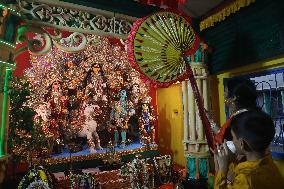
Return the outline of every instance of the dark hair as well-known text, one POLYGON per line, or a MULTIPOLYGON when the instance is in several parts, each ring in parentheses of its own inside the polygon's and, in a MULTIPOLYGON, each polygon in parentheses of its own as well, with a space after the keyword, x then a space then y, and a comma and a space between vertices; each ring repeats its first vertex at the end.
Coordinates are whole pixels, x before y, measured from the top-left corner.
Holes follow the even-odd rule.
POLYGON ((258 152, 264 152, 264 151, 270 144, 274 137, 275 133, 275 129, 273 121, 269 115, 260 110, 251 110, 244 112, 237 115, 232 118, 231 124, 230 126, 237 138, 241 138, 245 140, 248 144, 251 149, 252 150, 258 152))
POLYGON ((234 79, 230 79, 227 83, 228 93, 228 97, 236 97, 236 99, 235 104, 237 109, 246 108, 253 108, 257 107, 256 98, 257 100, 257 95, 256 88, 254 84, 251 80, 247 79, 239 78, 232 78, 234 79))

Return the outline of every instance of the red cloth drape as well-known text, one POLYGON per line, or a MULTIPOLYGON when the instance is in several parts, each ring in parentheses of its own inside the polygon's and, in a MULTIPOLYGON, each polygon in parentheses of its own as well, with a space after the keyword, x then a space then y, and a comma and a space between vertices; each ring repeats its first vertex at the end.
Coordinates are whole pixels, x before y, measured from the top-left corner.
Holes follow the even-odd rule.
POLYGON ((139 0, 139 2, 143 4, 154 5, 159 7, 166 6, 172 8, 177 8, 178 6, 178 4, 183 4, 187 1, 185 0, 139 0))

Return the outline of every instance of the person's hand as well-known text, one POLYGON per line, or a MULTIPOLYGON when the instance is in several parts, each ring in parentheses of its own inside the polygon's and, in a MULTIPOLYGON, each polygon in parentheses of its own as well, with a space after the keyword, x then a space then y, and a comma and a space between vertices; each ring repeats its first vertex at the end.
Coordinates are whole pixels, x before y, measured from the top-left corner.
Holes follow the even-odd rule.
POLYGON ((219 167, 219 169, 222 173, 226 175, 228 171, 229 163, 229 159, 230 153, 229 155, 229 150, 226 144, 226 139, 223 144, 219 145, 217 145, 217 149, 215 152, 214 156, 216 155, 217 162, 219 167), (217 151, 217 154, 216 152, 217 151))
POLYGON ((215 172, 218 172, 219 171, 219 167, 217 159, 217 151, 216 147, 214 151, 211 147, 210 149, 211 151, 214 155, 214 162, 215 172))
POLYGON ((230 155, 229 150, 226 144, 226 139, 223 144, 219 145, 220 144, 217 144, 217 148, 215 150, 211 149, 210 149, 213 154, 214 154, 214 159, 215 169, 216 173, 217 171, 221 171, 222 173, 226 175, 228 171, 230 155))

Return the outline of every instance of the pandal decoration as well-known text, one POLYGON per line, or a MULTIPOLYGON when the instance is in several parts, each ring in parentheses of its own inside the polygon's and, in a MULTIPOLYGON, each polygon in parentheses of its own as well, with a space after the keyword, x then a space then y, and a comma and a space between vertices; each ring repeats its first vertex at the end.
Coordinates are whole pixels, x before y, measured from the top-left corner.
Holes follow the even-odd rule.
POLYGON ((129 57, 129 60, 133 67, 139 71, 144 79, 151 85, 154 87, 167 87, 175 82, 184 80, 188 78, 192 87, 193 94, 197 104, 201 121, 203 126, 205 129, 205 133, 209 147, 215 149, 210 123, 206 114, 203 100, 201 96, 191 67, 187 57, 195 52, 199 46, 199 38, 195 33, 191 26, 189 18, 176 11, 161 11, 141 19, 134 23, 130 36, 128 38, 128 44, 127 49, 129 57))
POLYGON ((127 40, 128 43, 127 48, 130 64, 142 74, 142 78, 152 86, 157 87, 167 87, 173 83, 186 79, 189 75, 188 67, 190 66, 183 61, 182 55, 194 53, 199 46, 199 39, 191 26, 189 17, 183 16, 180 13, 172 11, 161 11, 144 18, 137 20, 134 24, 130 35, 127 40))
POLYGON ((257 0, 236 0, 234 1, 225 7, 220 10, 216 13, 207 17, 200 22, 200 31, 202 31, 208 28, 213 26, 217 23, 222 21, 226 19, 226 17, 230 16, 230 15, 235 13, 239 11, 241 8, 246 7, 255 2, 257 0))
POLYGON ((170 182, 172 178, 172 159, 170 155, 164 155, 166 156, 155 157, 154 160, 154 164, 157 174, 159 184, 163 184, 164 183, 170 182))
POLYGON ((132 189, 144 189, 153 188, 154 186, 154 178, 152 173, 153 171, 150 166, 147 162, 147 159, 139 159, 137 156, 132 162, 128 163, 121 168, 121 174, 129 177, 130 179, 130 184, 132 189), (152 178, 151 176, 152 174, 152 178))
POLYGON ((28 173, 24 176, 19 184, 18 189, 32 189, 37 188, 48 189, 52 189, 52 179, 50 174, 41 166, 37 166, 28 171, 28 173))
POLYGON ((73 174, 71 171, 70 177, 71 189, 82 188, 80 187, 85 188, 95 188, 95 187, 97 184, 97 182, 95 178, 92 174, 88 173, 78 174, 73 174), (82 182, 83 180, 83 184, 82 182))
POLYGON ((107 150, 105 156, 106 156, 103 160, 104 163, 107 164, 112 165, 112 164, 121 162, 121 156, 116 153, 118 152, 116 152, 114 144, 113 145, 112 141, 109 141, 107 146, 107 150))

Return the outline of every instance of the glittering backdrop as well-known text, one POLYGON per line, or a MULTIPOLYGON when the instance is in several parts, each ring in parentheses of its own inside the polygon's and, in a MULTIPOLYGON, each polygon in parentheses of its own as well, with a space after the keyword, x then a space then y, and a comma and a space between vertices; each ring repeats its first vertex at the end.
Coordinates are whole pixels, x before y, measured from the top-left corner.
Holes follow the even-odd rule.
POLYGON ((49 146, 46 148, 52 148, 54 143, 65 143, 71 139, 76 137, 77 133, 82 129, 82 124, 84 120, 82 113, 82 107, 86 104, 90 102, 99 106, 100 110, 93 115, 94 119, 98 122, 99 130, 108 129, 109 125, 110 113, 119 97, 119 93, 120 89, 127 89, 130 101, 134 104, 135 109, 138 109, 139 104, 148 100, 152 97, 151 105, 156 113, 156 90, 149 87, 140 79, 140 74, 130 66, 125 49, 118 39, 111 39, 104 37, 89 35, 88 37, 90 42, 84 51, 73 53, 68 53, 59 49, 54 46, 48 54, 41 56, 30 55, 30 64, 29 68, 25 70, 24 77, 29 84, 30 95, 24 105, 36 111, 36 115, 34 118, 34 126, 36 130, 41 130, 42 133, 46 135, 49 146))

